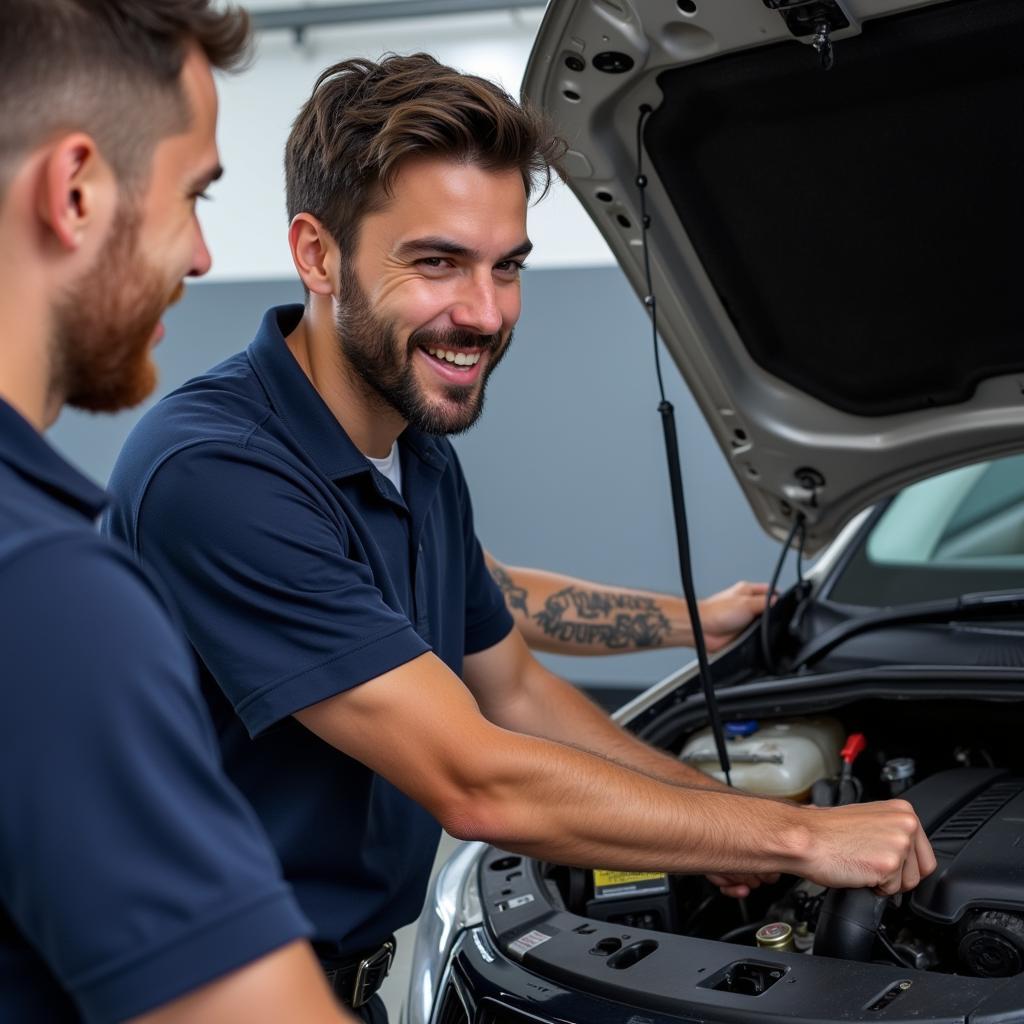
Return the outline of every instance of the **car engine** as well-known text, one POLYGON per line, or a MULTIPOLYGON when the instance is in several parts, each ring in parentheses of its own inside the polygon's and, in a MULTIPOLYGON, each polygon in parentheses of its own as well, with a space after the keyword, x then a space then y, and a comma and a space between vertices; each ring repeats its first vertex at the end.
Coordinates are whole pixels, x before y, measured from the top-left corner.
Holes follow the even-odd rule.
MULTIPOLYGON (((805 802, 831 804, 898 796, 912 803, 933 845, 939 867, 911 893, 889 899, 866 890, 831 890, 791 876, 754 891, 743 901, 723 896, 703 878, 652 874, 610 878, 611 873, 545 866, 550 888, 567 909, 598 920, 739 944, 859 961, 895 964, 910 969, 986 978, 1007 977, 1024 972, 1024 772, 995 767, 997 759, 1014 762, 1009 728, 993 725, 991 748, 952 747, 943 752, 899 740, 902 731, 878 737, 871 744, 826 719, 772 724, 764 733, 773 743, 788 732, 805 738, 823 725, 829 744, 846 735, 841 756, 825 759, 826 774, 809 786, 782 780, 786 748, 739 746, 737 760, 747 782, 756 766, 767 766, 761 780, 770 789, 803 787, 805 802), (866 746, 870 753, 853 765, 866 746)), ((957 712, 946 707, 931 724, 927 708, 920 714, 915 736, 951 735, 939 720, 957 712)), ((704 737, 696 735, 681 743, 681 752, 701 752, 704 737)), ((805 751, 798 751, 794 763, 820 767, 805 751)))
POLYGON ((1024 780, 997 769, 967 768, 937 773, 902 794, 913 804, 932 842, 938 863, 937 870, 908 895, 891 901, 863 891, 833 891, 824 896, 817 920, 813 921, 815 954, 870 961, 880 950, 901 964, 919 969, 940 969, 980 977, 1006 977, 1024 970, 1024 875, 1021 870, 1021 849, 1024 844, 1024 780))

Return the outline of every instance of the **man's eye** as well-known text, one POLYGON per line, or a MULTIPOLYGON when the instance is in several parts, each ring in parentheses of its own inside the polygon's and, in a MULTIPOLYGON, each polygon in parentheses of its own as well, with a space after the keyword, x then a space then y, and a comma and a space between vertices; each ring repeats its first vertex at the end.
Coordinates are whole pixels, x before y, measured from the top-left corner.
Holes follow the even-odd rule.
POLYGON ((517 274, 528 268, 525 262, 514 260, 507 260, 497 264, 496 268, 500 271, 517 274))
POLYGON ((212 197, 208 192, 204 190, 193 194, 193 200, 212 201, 212 197))
POLYGON ((446 265, 447 261, 445 258, 439 257, 427 257, 419 260, 418 262, 423 265, 433 268, 440 268, 446 265))

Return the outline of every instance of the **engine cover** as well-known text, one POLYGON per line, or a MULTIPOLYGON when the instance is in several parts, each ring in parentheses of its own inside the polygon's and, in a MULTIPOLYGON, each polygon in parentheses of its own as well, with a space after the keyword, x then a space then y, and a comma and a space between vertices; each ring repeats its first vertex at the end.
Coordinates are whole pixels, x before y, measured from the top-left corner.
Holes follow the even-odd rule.
POLYGON ((920 883, 911 896, 911 910, 926 918, 947 924, 959 923, 967 912, 975 909, 1024 911, 1024 779, 996 769, 960 769, 937 773, 903 794, 912 803, 932 843, 938 863, 937 871, 920 883))

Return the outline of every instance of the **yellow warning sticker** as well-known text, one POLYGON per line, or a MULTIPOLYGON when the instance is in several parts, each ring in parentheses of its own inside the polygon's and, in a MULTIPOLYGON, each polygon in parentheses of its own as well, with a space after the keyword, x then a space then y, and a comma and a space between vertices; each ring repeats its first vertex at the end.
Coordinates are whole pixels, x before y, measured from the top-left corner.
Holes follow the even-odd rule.
POLYGON ((658 872, 635 872, 604 870, 593 870, 595 896, 599 899, 616 896, 629 896, 643 894, 650 895, 669 891, 669 883, 667 874, 658 872))
POLYGON ((617 886, 657 880, 663 880, 667 883, 667 874, 658 872, 651 873, 602 870, 594 870, 594 885, 600 887, 617 886))

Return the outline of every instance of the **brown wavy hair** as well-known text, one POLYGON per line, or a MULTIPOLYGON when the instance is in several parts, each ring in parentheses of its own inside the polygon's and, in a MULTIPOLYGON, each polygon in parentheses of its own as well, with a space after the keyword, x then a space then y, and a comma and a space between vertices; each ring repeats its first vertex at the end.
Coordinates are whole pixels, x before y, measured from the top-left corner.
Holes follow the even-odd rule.
POLYGON ((311 95, 293 123, 285 155, 288 218, 307 211, 322 222, 345 254, 352 250, 361 218, 383 204, 403 163, 416 156, 441 156, 495 170, 517 169, 521 173, 528 198, 540 186, 542 196, 550 186, 552 171, 558 172, 565 146, 540 113, 518 102, 497 85, 481 77, 461 73, 423 52, 409 56, 387 55, 379 63, 363 59, 346 60, 329 67, 319 76, 311 95))
POLYGON ((238 7, 225 7, 210 0, 0 0, 0 188, 6 181, 16 159, 60 131, 84 131, 92 136, 124 185, 135 185, 149 167, 153 145, 162 137, 186 127, 188 113, 179 75, 190 45, 198 45, 213 67, 231 71, 244 63, 249 53, 250 29, 248 15, 238 7))

